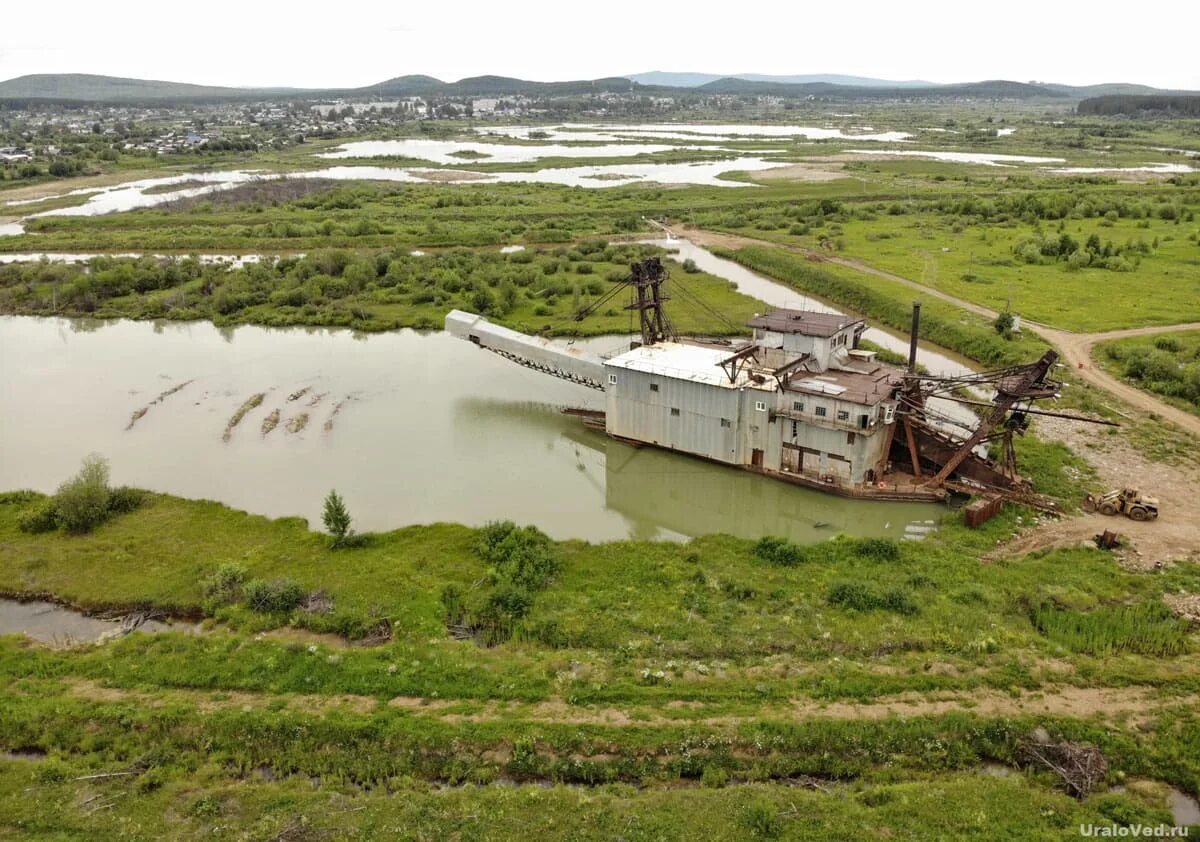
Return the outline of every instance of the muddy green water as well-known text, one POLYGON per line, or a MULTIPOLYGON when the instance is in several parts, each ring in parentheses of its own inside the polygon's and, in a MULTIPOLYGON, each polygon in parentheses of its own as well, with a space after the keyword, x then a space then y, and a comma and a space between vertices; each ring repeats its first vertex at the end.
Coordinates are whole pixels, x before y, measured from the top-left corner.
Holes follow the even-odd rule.
MULTIPOLYGON (((2 317, 0 321, 0 489, 27 487, 49 492, 76 470, 83 455, 97 451, 111 460, 114 482, 223 503, 267 516, 299 515, 318 525, 322 498, 333 487, 343 494, 360 530, 380 530, 441 520, 476 525, 503 518, 537 525, 555 537, 603 540, 630 537, 672 540, 723 531, 750 538, 776 533, 809 543, 840 533, 914 538, 926 533, 945 510, 935 505, 849 501, 675 454, 623 446, 559 413, 563 406, 602 408, 601 393, 531 372, 446 334, 408 331, 371 335, 321 329, 217 328, 207 323, 165 323, 2 317), (265 395, 224 440, 226 425, 248 397, 265 395), (279 424, 264 434, 264 422, 278 410, 279 424), (132 415, 148 409, 130 428, 132 415)), ((624 340, 611 336, 584 343, 598 352, 616 352, 624 340)))

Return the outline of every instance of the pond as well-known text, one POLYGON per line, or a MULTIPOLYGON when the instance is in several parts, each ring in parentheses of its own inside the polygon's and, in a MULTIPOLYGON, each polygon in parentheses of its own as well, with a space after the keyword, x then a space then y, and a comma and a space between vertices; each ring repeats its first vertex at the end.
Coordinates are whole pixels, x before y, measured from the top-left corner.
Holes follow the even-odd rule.
POLYGON ((664 139, 718 142, 733 142, 739 139, 788 141, 796 139, 808 140, 847 139, 859 141, 902 142, 912 137, 909 133, 894 131, 879 132, 870 127, 857 127, 847 131, 840 128, 769 124, 710 124, 688 123, 633 124, 611 123, 581 123, 550 126, 498 126, 480 127, 475 130, 481 134, 515 138, 527 138, 534 132, 539 133, 535 137, 543 140, 605 142, 626 141, 630 139, 664 139))
MULTIPOLYGON (((166 323, 3 317, 0 325, 0 489, 27 487, 48 492, 77 469, 82 456, 95 451, 111 459, 114 482, 218 502, 268 516, 299 515, 318 525, 322 498, 333 487, 343 494, 360 530, 380 530, 443 520, 478 525, 497 518, 535 524, 556 538, 611 539, 630 537, 675 539, 722 530, 754 539, 770 532, 810 543, 836 534, 920 536, 945 510, 935 505, 850 501, 675 454, 623 446, 560 413, 561 407, 603 408, 600 393, 529 371, 446 334, 405 331, 370 335, 323 329, 218 328, 208 323, 166 323), (263 400, 230 427, 239 408, 258 393, 263 400)), ((628 347, 622 337, 606 337, 579 343, 601 354, 628 347)))
POLYGON ((874 156, 927 158, 947 162, 975 164, 1000 167, 1011 166, 1021 163, 1040 164, 1065 163, 1065 159, 1057 157, 1034 156, 983 152, 968 152, 937 150, 850 149, 848 149, 846 153, 874 156))
POLYGON ((393 140, 347 142, 333 152, 319 154, 320 158, 333 159, 389 156, 415 158, 440 164, 469 165, 476 155, 478 160, 490 163, 518 163, 553 157, 571 158, 620 157, 667 152, 675 150, 695 150, 703 147, 669 144, 611 143, 600 146, 570 146, 558 144, 544 144, 528 145, 447 140, 399 139, 393 140))

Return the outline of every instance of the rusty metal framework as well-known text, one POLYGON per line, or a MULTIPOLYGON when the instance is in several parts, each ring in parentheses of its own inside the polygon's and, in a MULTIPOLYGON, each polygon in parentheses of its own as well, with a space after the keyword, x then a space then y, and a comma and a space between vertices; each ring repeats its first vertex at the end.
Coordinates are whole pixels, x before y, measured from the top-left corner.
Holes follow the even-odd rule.
POLYGON ((956 377, 922 375, 911 371, 905 374, 898 390, 898 425, 903 431, 903 441, 898 444, 900 451, 911 463, 914 476, 932 488, 953 486, 956 479, 1021 495, 1032 491, 1018 473, 1014 438, 1024 434, 1034 414, 1116 426, 1112 423, 1075 415, 1032 408, 1035 401, 1058 398, 1063 384, 1050 376, 1058 358, 1056 351, 1047 351, 1039 360, 1033 363, 956 377), (931 407, 934 397, 980 408, 980 419, 964 440, 947 432, 947 427, 964 425, 931 407), (991 402, 971 398, 968 388, 992 394, 991 402), (992 455, 982 456, 976 448, 990 444, 994 446, 992 455))
POLYGON ((619 281, 609 291, 594 302, 578 311, 572 318, 576 321, 582 321, 613 299, 624 289, 629 288, 633 290, 633 301, 623 309, 638 312, 641 338, 642 345, 650 345, 675 338, 674 330, 666 314, 664 304, 670 297, 663 291, 663 284, 669 279, 669 274, 657 256, 630 264, 630 276, 619 281))

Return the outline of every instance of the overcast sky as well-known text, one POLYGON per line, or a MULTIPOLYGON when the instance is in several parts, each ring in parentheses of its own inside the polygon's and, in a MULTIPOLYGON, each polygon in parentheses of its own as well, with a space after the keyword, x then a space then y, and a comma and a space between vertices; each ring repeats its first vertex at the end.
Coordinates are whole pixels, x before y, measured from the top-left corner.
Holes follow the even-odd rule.
POLYGON ((1019 0, 986 4, 964 0, 858 0, 834 3, 728 3, 610 0, 599 2, 520 0, 504 3, 481 0, 412 4, 340 0, 318 4, 215 0, 186 4, 125 0, 115 3, 63 0, 49 4, 11 0, 0 13, 0 80, 33 73, 77 72, 233 86, 349 87, 367 85, 400 75, 424 73, 449 81, 486 73, 541 80, 583 79, 653 70, 779 74, 830 73, 949 82, 1003 78, 1081 84, 1121 81, 1200 90, 1200 1, 1126 3, 1019 0))

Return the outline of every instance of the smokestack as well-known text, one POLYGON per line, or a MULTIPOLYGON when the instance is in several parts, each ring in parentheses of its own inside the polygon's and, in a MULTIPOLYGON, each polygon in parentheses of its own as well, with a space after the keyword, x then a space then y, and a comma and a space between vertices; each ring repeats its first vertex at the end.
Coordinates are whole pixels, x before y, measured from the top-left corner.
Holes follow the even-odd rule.
POLYGON ((915 373, 917 356, 920 321, 920 313, 921 305, 919 301, 914 301, 912 309, 912 320, 910 336, 910 344, 908 366, 909 373, 915 373))

